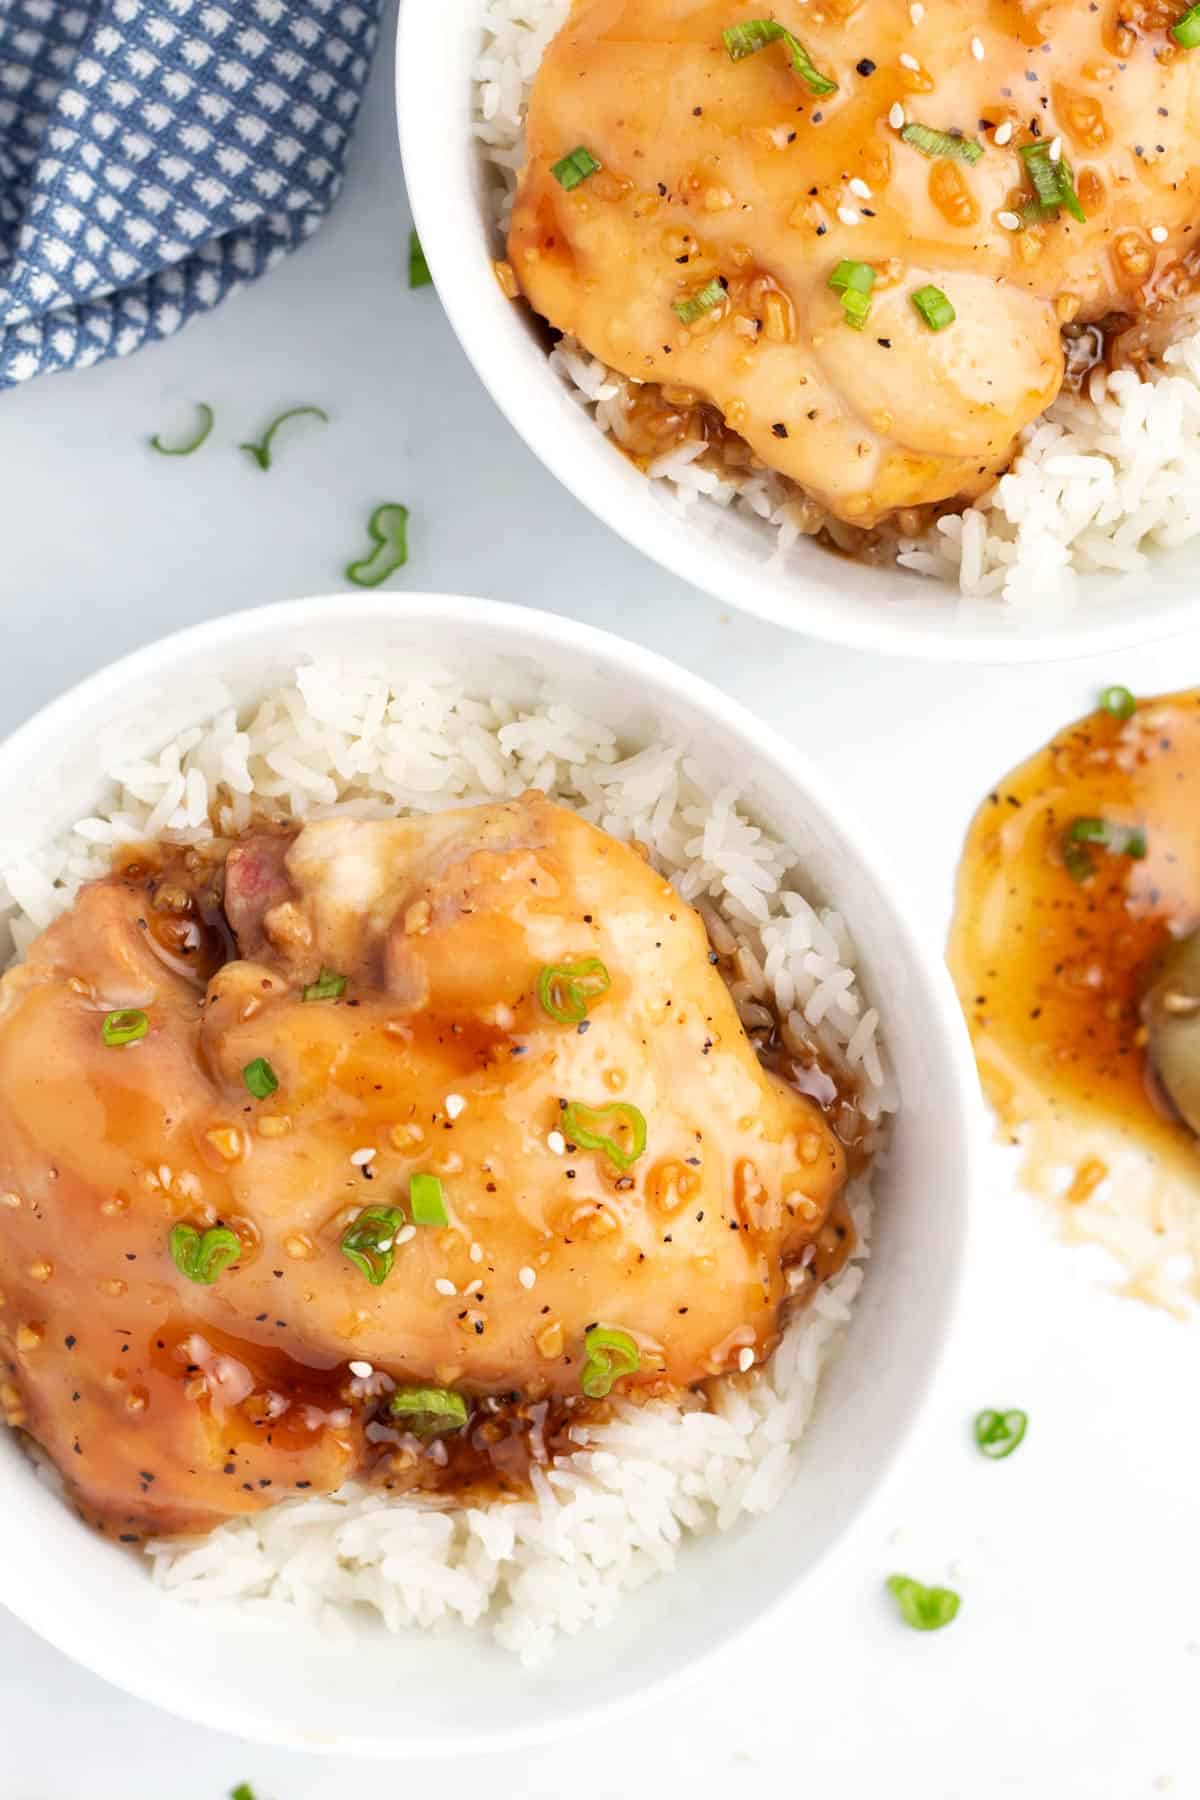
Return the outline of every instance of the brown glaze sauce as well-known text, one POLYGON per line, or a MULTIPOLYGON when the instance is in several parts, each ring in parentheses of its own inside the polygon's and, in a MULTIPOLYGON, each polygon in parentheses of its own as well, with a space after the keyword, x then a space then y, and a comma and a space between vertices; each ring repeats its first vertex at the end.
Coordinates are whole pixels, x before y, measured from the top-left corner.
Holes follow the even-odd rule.
POLYGON ((948 960, 970 1028, 984 1089, 1005 1130, 1026 1149, 1025 1177, 1034 1189, 1055 1200, 1068 1235, 1103 1245, 1127 1265, 1131 1293, 1177 1309, 1200 1291, 1200 1156, 1196 1141, 1159 1089, 1147 1053, 1140 1003, 1157 959, 1169 942, 1200 924, 1200 690, 1144 700, 1125 723, 1100 710, 1065 729, 989 793, 971 827, 960 866, 948 960), (1063 834, 1075 819, 1092 817, 1143 830, 1148 850, 1143 859, 1098 851, 1090 880, 1074 880, 1063 858, 1063 834))
MULTIPOLYGON (((145 1343, 133 1344, 131 1332, 115 1330, 112 1382, 123 1382, 122 1355, 137 1365, 136 1383, 128 1389, 128 1409, 168 1416, 182 1393, 208 1408, 217 1366, 229 1388, 227 1404, 215 1409, 227 1477, 250 1492, 272 1484, 252 1477, 256 1449, 268 1445, 284 1492, 291 1453, 302 1475, 316 1434, 331 1431, 350 1450, 354 1474, 396 1493, 419 1494, 434 1504, 477 1504, 494 1497, 528 1495, 532 1470, 573 1451, 576 1429, 601 1423, 611 1414, 608 1403, 578 1396, 466 1395, 470 1413, 465 1429, 424 1441, 389 1415, 388 1397, 396 1383, 375 1364, 369 1377, 356 1376, 344 1359, 322 1361, 305 1348, 302 1333, 289 1333, 285 1350, 279 1340, 287 1321, 261 1313, 252 1335, 236 1336, 183 1313, 173 1301, 156 1315, 145 1343)), ((127 847, 114 858, 114 874, 139 900, 138 921, 165 962, 196 985, 198 995, 239 949, 223 908, 225 861, 233 843, 220 841, 200 850, 166 845, 127 847)), ((871 1129, 860 1109, 855 1082, 815 1043, 786 1040, 777 1021, 750 1031, 762 1064, 816 1102, 846 1151, 849 1176, 865 1171, 871 1159, 871 1129)), ((854 1250, 855 1234, 848 1207, 839 1193, 791 1281, 778 1326, 839 1271, 854 1250)), ((125 1543, 139 1543, 147 1534, 146 1519, 79 1503, 88 1522, 125 1543)), ((12 1427, 35 1426, 0 1365, 0 1413, 12 1427)), ((250 1260, 260 1252, 254 1225, 237 1217, 216 1219, 236 1231, 250 1260)), ((460 1042, 465 1068, 495 1056, 496 1044, 476 1044, 470 1032, 460 1042)), ((679 1392, 664 1381, 644 1383, 629 1397, 640 1400, 679 1392)), ((163 1528, 186 1531, 208 1528, 194 1516, 163 1519, 163 1528)), ((154 1483, 152 1439, 148 1434, 142 1492, 154 1483)), ((292 837, 295 831, 257 820, 254 829, 292 837)), ((707 1404, 706 1382, 689 1395, 696 1407, 707 1404)), ((293 1490, 312 1485, 294 1478, 293 1490)))

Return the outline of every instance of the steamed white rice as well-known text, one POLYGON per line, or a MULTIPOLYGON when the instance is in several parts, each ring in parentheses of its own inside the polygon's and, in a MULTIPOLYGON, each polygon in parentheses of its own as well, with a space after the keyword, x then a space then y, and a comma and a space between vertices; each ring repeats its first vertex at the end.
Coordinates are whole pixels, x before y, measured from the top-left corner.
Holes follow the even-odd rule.
MULTIPOLYGON (((944 515, 924 537, 898 541, 897 561, 914 572, 957 586, 963 596, 1022 606, 1067 605, 1077 597, 1080 574, 1131 573, 1147 567, 1147 552, 1188 543, 1200 533, 1200 336, 1187 336, 1165 350, 1162 368, 1092 373, 1081 395, 1065 393, 1021 437, 1019 455, 993 489, 968 509, 944 515)), ((505 228, 524 155, 524 120, 531 86, 545 49, 570 12, 570 0, 490 0, 483 14, 485 43, 474 69, 475 132, 499 178, 495 190, 497 226, 505 228)), ((704 503, 745 513, 773 535, 783 555, 813 526, 813 506, 797 499, 797 488, 769 470, 739 475, 708 466, 702 442, 690 442, 664 455, 648 470, 673 508, 704 503)), ((636 385, 567 338, 550 354, 552 366, 602 430, 620 440, 627 399, 636 385)))
MULTIPOLYGON (((325 661, 300 667, 294 678, 241 717, 232 708, 183 733, 155 755, 111 770, 97 810, 47 850, 0 868, 0 926, 16 952, 71 902, 81 883, 108 872, 114 845, 160 837, 188 842, 239 832, 262 807, 300 820, 337 810, 375 817, 475 803, 539 787, 615 835, 642 840, 683 897, 702 909, 716 946, 736 958, 735 996, 747 1024, 766 1022, 768 1005, 858 1076, 866 1114, 881 1128, 897 1100, 878 1042, 878 1015, 861 996, 850 939, 839 913, 805 899, 796 855, 748 819, 732 786, 717 787, 678 745, 623 746, 606 727, 559 703, 523 710, 467 693, 449 673, 325 661)), ((536 1474, 534 1498, 453 1511, 348 1486, 334 1497, 297 1499, 219 1528, 203 1541, 158 1542, 149 1547, 155 1581, 184 1600, 233 1602, 260 1613, 306 1618, 326 1632, 344 1631, 346 1609, 373 1609, 391 1631, 485 1622, 501 1643, 532 1664, 548 1655, 556 1635, 609 1619, 625 1593, 670 1570, 687 1536, 729 1527, 776 1504, 794 1472, 794 1452, 812 1410, 821 1371, 862 1283, 870 1214, 868 1183, 861 1179, 849 1195, 860 1244, 853 1259, 791 1325, 764 1370, 726 1381, 711 1413, 660 1402, 618 1406, 612 1423, 578 1434, 578 1452, 536 1474)))

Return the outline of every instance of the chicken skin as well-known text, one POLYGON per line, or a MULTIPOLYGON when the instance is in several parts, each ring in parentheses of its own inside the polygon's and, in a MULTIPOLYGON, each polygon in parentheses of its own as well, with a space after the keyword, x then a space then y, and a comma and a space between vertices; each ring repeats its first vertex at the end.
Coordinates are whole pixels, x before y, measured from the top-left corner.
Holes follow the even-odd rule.
POLYGON ((520 800, 388 823, 341 818, 243 839, 224 864, 224 919, 239 952, 200 966, 185 925, 164 944, 160 907, 180 906, 172 886, 135 869, 91 885, 0 985, 0 1348, 6 1403, 96 1515, 156 1528, 200 1527, 306 1487, 327 1491, 367 1464, 384 1438, 372 1376, 454 1390, 467 1405, 502 1393, 563 1402, 580 1394, 589 1330, 601 1325, 637 1346, 619 1392, 684 1389, 769 1351, 797 1268, 829 1245, 846 1155, 815 1104, 764 1069, 743 1031, 698 917, 641 855, 534 792, 520 800), (234 1233, 233 1259, 206 1283, 171 1248, 178 1226, 195 1242, 234 1233), (115 1009, 139 1009, 149 1027, 128 1044, 106 1044, 101 1024, 115 1009))
POLYGON ((721 33, 764 15, 758 0, 576 0, 570 19, 542 61, 528 117, 528 157, 514 211, 508 254, 519 285, 537 311, 611 366, 640 383, 664 384, 682 419, 697 398, 716 409, 763 463, 792 478, 839 519, 868 528, 899 508, 979 495, 1011 459, 1018 433, 1055 398, 1064 376, 1060 326, 1138 312, 1192 279, 1184 263, 1200 198, 1200 58, 1181 49, 1167 30, 1181 9, 1152 1, 926 0, 915 22, 908 0, 836 0, 818 9, 794 1, 769 9, 836 91, 813 93, 781 40, 733 60, 721 33), (1054 166, 1072 170, 1078 208, 1036 217, 1023 147, 1041 144, 1054 166), (828 279, 842 260, 868 264, 875 274, 867 322, 855 330, 828 279), (927 154, 900 133, 917 125, 961 138, 967 154, 927 154), (933 330, 911 297, 931 285, 951 303, 955 321, 933 330), (553 171, 579 147, 600 167, 567 187, 553 171), (719 301, 686 323, 676 311, 718 281, 719 301))

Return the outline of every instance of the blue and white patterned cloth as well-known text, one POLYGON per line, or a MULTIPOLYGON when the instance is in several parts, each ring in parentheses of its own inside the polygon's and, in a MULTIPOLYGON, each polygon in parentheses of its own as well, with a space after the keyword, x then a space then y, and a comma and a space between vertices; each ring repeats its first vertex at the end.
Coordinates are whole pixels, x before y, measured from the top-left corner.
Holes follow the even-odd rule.
POLYGON ((377 31, 380 0, 0 0, 0 390, 46 371, 89 365, 165 336, 269 268, 313 233, 336 197, 377 31))

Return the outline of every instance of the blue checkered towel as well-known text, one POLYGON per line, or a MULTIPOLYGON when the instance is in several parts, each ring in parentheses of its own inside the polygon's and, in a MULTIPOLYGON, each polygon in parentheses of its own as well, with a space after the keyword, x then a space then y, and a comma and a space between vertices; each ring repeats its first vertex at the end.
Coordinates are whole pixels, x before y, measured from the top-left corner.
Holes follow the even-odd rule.
POLYGON ((0 0, 0 389, 49 370, 86 366, 164 336, 269 268, 312 233, 336 197, 377 30, 380 0, 0 0))

